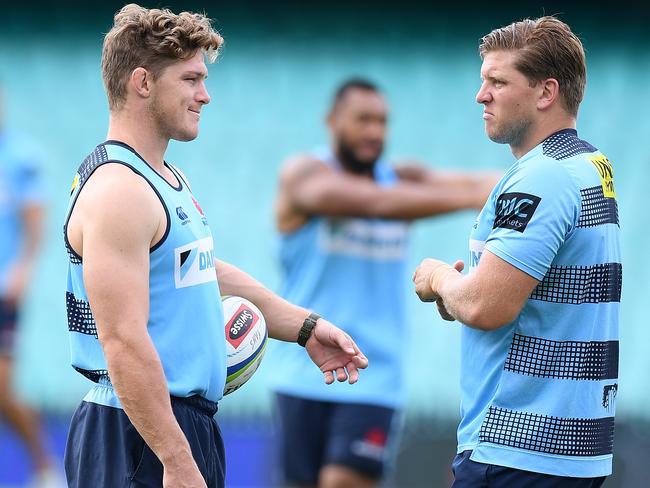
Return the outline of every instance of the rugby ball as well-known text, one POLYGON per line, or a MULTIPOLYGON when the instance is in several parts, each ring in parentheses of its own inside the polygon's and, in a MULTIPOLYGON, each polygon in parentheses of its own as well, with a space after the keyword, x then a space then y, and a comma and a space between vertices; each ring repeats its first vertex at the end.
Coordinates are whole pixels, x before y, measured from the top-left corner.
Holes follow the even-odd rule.
POLYGON ((223 296, 222 301, 224 316, 227 359, 227 377, 223 395, 228 395, 239 388, 250 379, 258 367, 264 354, 268 337, 268 332, 264 317, 258 308, 247 299, 236 296, 223 296))

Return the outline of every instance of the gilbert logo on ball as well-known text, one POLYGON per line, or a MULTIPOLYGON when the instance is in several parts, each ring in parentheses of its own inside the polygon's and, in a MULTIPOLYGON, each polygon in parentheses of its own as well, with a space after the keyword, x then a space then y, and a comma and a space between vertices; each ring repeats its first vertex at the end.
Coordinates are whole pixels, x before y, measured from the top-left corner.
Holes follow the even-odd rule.
POLYGON ((222 300, 224 313, 227 362, 227 375, 224 396, 236 390, 249 380, 258 367, 264 354, 268 336, 265 320, 260 311, 253 303, 241 297, 235 296, 224 296, 222 300))

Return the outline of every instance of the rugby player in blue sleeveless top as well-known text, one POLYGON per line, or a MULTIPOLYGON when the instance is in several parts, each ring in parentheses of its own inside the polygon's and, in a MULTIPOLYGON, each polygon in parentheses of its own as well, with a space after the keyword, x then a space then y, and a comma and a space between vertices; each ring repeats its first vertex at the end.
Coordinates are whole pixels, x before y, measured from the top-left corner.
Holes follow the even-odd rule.
POLYGON ((620 232, 612 163, 596 148, 578 137, 575 127, 587 77, 583 45, 566 24, 551 16, 517 22, 495 30, 483 38, 480 47, 482 84, 476 98, 484 107, 483 117, 488 137, 495 142, 509 144, 516 160, 492 192, 470 235, 470 274, 462 275, 463 262, 459 261, 452 266, 434 259, 423 260, 413 276, 417 293, 423 301, 436 301, 442 318, 461 321, 461 421, 459 426, 454 488, 477 487, 599 487, 612 469, 615 400, 618 389, 618 326, 622 276, 619 236, 620 232))
POLYGON ((0 86, 0 417, 12 427, 25 444, 31 456, 36 477, 33 483, 44 488, 60 485, 58 475, 43 442, 39 417, 29 406, 23 403, 13 387, 15 346, 22 306, 35 269, 44 226, 45 194, 40 164, 44 157, 34 140, 7 127, 4 122, 4 94, 0 86))
POLYGON ((213 418, 224 389, 226 365, 224 327, 220 293, 243 296, 256 304, 265 316, 271 338, 301 343, 327 382, 358 380, 358 368, 367 367, 367 360, 346 333, 302 307, 291 305, 233 266, 214 259, 214 247, 208 221, 182 173, 163 159, 169 140, 190 141, 197 136, 201 109, 211 101, 204 82, 207 75, 205 57, 213 61, 223 40, 204 15, 143 8, 131 3, 116 14, 114 26, 105 37, 102 65, 111 113, 107 141, 97 146, 81 165, 73 184, 64 233, 69 256, 67 302, 73 368, 96 383, 74 414, 66 450, 66 473, 70 487, 163 486, 169 488, 223 487, 225 462, 221 435, 213 418))
POLYGON ((280 418, 282 464, 285 481, 292 486, 330 488, 376 486, 394 449, 389 447, 395 436, 395 412, 403 406, 405 395, 403 365, 403 333, 406 320, 405 306, 408 221, 468 208, 481 208, 497 178, 494 173, 433 171, 418 163, 395 166, 381 157, 386 133, 388 112, 386 100, 377 87, 367 80, 353 79, 343 83, 337 91, 328 119, 332 146, 293 157, 283 167, 277 204, 277 226, 282 235, 281 254, 284 275, 283 296, 289 300, 324 313, 353 336, 373 365, 364 373, 364 384, 324 389, 300 355, 281 344, 271 357, 280 372, 275 379, 277 411, 280 418))

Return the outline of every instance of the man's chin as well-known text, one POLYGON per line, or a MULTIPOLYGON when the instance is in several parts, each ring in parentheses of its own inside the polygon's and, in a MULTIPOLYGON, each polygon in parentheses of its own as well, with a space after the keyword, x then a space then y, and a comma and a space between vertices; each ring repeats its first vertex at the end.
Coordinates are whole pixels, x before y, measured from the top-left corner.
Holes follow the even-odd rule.
POLYGON ((486 126, 486 133, 489 139, 493 142, 500 144, 505 144, 509 143, 509 141, 507 137, 503 132, 499 132, 494 130, 489 130, 486 126))
POLYGON ((172 138, 173 139, 180 142, 188 142, 194 140, 198 135, 198 130, 194 131, 190 131, 180 132, 174 135, 172 138))
POLYGON ((367 166, 369 168, 373 167, 380 158, 381 153, 377 153, 369 154, 355 154, 355 159, 359 165, 367 166))

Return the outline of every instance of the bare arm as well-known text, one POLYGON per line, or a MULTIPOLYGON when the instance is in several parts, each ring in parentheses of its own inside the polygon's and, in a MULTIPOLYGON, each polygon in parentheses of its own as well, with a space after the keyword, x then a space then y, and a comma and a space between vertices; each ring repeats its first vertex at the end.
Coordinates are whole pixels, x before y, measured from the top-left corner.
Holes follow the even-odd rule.
POLYGON ((95 175, 88 181, 77 202, 78 222, 81 231, 84 280, 92 312, 97 324, 98 337, 105 355, 111 381, 127 415, 137 430, 164 466, 164 486, 205 487, 205 483, 192 456, 191 449, 172 412, 170 397, 160 359, 147 330, 149 311, 149 248, 161 229, 160 204, 147 183, 124 166, 108 165, 98 169, 95 175))
POLYGON ((396 166, 395 170, 401 180, 422 184, 434 191, 439 191, 443 188, 466 195, 474 195, 474 208, 482 208, 490 193, 503 174, 498 171, 468 171, 446 170, 435 170, 415 161, 403 161, 396 166))
POLYGON ((417 268, 413 278, 418 296, 424 301, 438 301, 442 317, 448 320, 455 319, 471 327, 483 330, 494 330, 511 322, 517 317, 531 293, 539 281, 508 263, 485 249, 476 270, 468 275, 463 275, 457 270, 463 268, 456 263, 455 268, 441 261, 426 258, 417 268))
POLYGON ((230 264, 219 260, 215 262, 220 290, 222 294, 240 296, 246 298, 255 304, 263 314, 266 321, 270 337, 287 342, 293 342, 297 340, 299 330, 303 321, 310 312, 304 308, 291 304, 271 291, 245 272, 230 264))
MULTIPOLYGON (((269 290, 249 275, 230 264, 216 259, 215 263, 220 289, 223 294, 241 296, 253 302, 263 314, 271 337, 282 341, 295 342, 304 320, 309 314, 308 310, 290 303, 269 290)), ((320 318, 306 346, 307 351, 314 362, 324 374, 326 383, 330 384, 335 380, 331 371, 336 371, 337 379, 343 382, 349 375, 349 383, 355 383, 358 378, 358 368, 366 368, 368 361, 350 337, 325 319, 320 318)))
POLYGON ((24 206, 21 210, 22 235, 23 235, 20 253, 12 266, 6 294, 5 298, 11 302, 18 304, 24 295, 29 283, 32 274, 38 251, 42 240, 44 213, 44 207, 39 203, 31 203, 24 206))
POLYGON ((360 176, 333 170, 323 163, 308 156, 299 156, 291 160, 286 164, 281 176, 277 210, 279 227, 282 232, 290 231, 300 226, 311 215, 373 217, 408 220, 426 217, 468 208, 480 208, 484 203, 495 181, 491 177, 486 183, 481 176, 457 176, 448 175, 425 182, 403 181, 388 187, 378 185, 370 179, 360 176))

